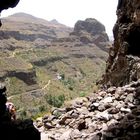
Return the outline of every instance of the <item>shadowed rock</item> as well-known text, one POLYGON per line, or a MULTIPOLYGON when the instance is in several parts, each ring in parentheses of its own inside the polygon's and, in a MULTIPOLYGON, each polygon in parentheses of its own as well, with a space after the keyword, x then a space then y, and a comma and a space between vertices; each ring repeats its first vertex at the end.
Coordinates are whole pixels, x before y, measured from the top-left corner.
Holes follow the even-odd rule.
POLYGON ((12 8, 16 6, 18 4, 19 0, 1 0, 0 5, 0 12, 5 9, 12 8))
POLYGON ((2 83, 0 83, 0 137, 4 138, 4 140, 8 140, 10 139, 14 140, 14 139, 16 140, 21 139, 19 140, 31 139, 36 140, 40 140, 40 132, 34 127, 33 122, 31 119, 19 120, 11 120, 11 118, 10 113, 6 107, 6 105, 5 105, 7 101, 6 94, 6 88, 4 84, 2 83))
POLYGON ((106 74, 105 73, 103 83, 108 85, 109 86, 113 85, 114 86, 121 86, 126 84, 132 81, 137 81, 140 77, 140 57, 140 38, 139 40, 140 34, 140 1, 136 0, 130 1, 132 0, 119 0, 118 6, 117 9, 117 21, 113 29, 114 37, 114 46, 110 49, 109 56, 107 63, 106 74))

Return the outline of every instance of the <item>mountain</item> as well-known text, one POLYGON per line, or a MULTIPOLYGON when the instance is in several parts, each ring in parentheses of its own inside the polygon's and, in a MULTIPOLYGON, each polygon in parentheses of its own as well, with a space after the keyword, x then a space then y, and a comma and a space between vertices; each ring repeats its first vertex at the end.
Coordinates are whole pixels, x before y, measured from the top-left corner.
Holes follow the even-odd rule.
MULTIPOLYGON (((27 41, 27 40, 30 41, 34 42, 35 40, 40 39, 41 39, 43 44, 43 41, 45 46, 48 40, 48 42, 51 40, 55 38, 68 36, 68 35, 72 30, 72 28, 66 26, 59 23, 54 23, 47 21, 43 19, 38 18, 28 14, 22 13, 18 13, 13 15, 12 15, 6 18, 3 18, 2 21, 3 25, 0 34, 2 34, 3 38, 8 38, 8 35, 12 34, 14 39, 18 38, 19 41, 19 38, 22 42, 22 40, 27 41), (8 32, 7 34, 4 32, 8 32), (17 37, 21 36, 20 37, 20 38, 17 37)), ((34 45, 36 46, 37 44, 35 43, 34 45)))
POLYGON ((98 88, 96 85, 97 80, 100 78, 105 69, 105 63, 107 59, 108 53, 108 49, 110 45, 107 35, 105 33, 105 28, 101 23, 94 19, 87 19, 84 21, 80 21, 80 24, 75 24, 74 30, 55 21, 48 21, 23 13, 18 13, 2 19, 3 25, 0 32, 0 39, 1 43, 0 50, 1 50, 0 55, 0 80, 6 82, 8 90, 8 99, 13 102, 14 102, 18 109, 18 117, 25 117, 30 116, 35 117, 40 114, 46 111, 50 111, 51 106, 60 107, 66 101, 74 98, 80 96, 85 96, 89 94, 98 88), (84 23, 88 24, 92 28, 92 32, 85 27, 77 31, 76 29, 84 23), (92 26, 94 26, 98 26, 102 28, 96 35, 92 26))

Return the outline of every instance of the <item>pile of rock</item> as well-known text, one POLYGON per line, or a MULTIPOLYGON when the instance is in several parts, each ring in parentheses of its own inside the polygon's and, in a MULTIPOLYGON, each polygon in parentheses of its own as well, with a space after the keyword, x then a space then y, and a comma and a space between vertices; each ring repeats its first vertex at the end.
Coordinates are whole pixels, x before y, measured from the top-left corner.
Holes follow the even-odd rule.
POLYGON ((140 110, 139 112, 140 106, 140 80, 136 81, 138 82, 133 82, 128 85, 121 87, 111 87, 105 90, 102 90, 95 94, 91 97, 86 97, 77 99, 72 103, 70 107, 68 107, 61 109, 56 109, 52 111, 52 115, 46 115, 41 119, 36 121, 36 126, 41 129, 43 127, 44 134, 46 139, 63 140, 72 140, 76 139, 83 140, 93 140, 120 139, 125 140, 125 139, 129 140, 133 138, 135 140, 139 139, 140 133, 140 110))

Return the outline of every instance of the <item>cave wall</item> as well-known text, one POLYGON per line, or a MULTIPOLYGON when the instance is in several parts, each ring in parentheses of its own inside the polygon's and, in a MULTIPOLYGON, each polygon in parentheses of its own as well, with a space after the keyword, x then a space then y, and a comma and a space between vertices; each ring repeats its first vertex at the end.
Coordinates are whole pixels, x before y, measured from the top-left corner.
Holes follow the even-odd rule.
MULTIPOLYGON (((20 0, 1 0, 0 3, 0 14, 2 11, 3 10, 10 8, 13 8, 18 4, 20 0)), ((2 24, 0 20, 0 22, 0 27, 2 24)))
POLYGON ((103 77, 103 82, 105 85, 112 86, 121 86, 126 84, 132 81, 135 81, 140 78, 140 51, 140 0, 118 0, 118 4, 116 12, 117 16, 117 20, 115 25, 114 26, 113 30, 114 38, 114 43, 112 48, 110 48, 108 61, 107 59, 106 71, 105 75, 103 77))
MULTIPOLYGON (((19 120, 11 120, 11 118, 10 114, 6 108, 7 97, 5 93, 6 91, 6 87, 1 82, 0 85, 0 139, 8 140, 13 139, 17 140, 18 139, 22 140, 29 139, 39 140, 41 139, 40 134, 40 132, 34 127, 33 122, 31 119, 19 120)), ((14 7, 18 4, 19 0, 1 0, 0 3, 0 14, 2 10, 7 9, 11 7, 12 8, 14 7)), ((1 23, 0 21, 0 25, 1 27, 1 23)))

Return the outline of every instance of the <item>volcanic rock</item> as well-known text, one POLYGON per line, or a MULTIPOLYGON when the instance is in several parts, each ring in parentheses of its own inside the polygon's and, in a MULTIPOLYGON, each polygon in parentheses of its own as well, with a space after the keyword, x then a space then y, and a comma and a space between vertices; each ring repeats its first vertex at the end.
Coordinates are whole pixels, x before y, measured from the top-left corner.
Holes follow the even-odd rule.
POLYGON ((140 53, 140 38, 139 40, 140 32, 140 1, 136 0, 133 1, 129 0, 119 0, 119 1, 116 13, 117 13, 117 21, 113 28, 114 38, 114 46, 110 49, 109 53, 109 57, 107 63, 106 73, 103 77, 103 83, 109 86, 121 86, 127 84, 132 81, 137 81, 140 77, 140 57, 139 59, 140 53))

